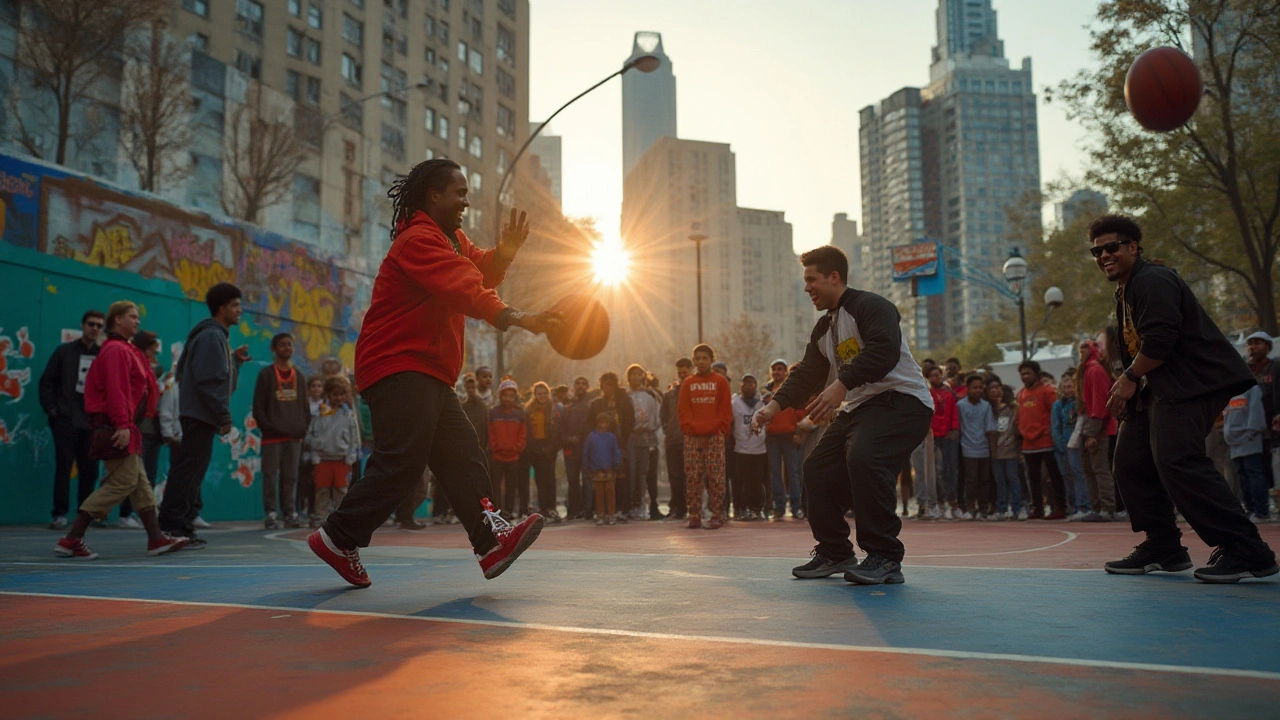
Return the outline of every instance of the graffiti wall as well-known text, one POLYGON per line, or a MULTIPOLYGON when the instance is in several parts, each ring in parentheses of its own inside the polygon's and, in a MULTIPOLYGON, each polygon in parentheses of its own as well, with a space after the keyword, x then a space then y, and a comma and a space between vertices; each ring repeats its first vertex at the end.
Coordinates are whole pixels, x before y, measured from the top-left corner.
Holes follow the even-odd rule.
MULTIPOLYGON (((251 519, 261 517, 258 434, 250 410, 256 374, 270 362, 269 340, 279 331, 295 336, 295 364, 310 373, 327 357, 339 357, 348 368, 353 363, 354 344, 371 291, 372 277, 341 266, 304 245, 260 229, 210 217, 20 158, 0 153, 0 284, 8 301, 0 309, 0 482, 5 486, 7 503, 0 503, 0 524, 47 522, 52 500, 53 464, 52 438, 35 390, 51 352, 61 343, 75 339, 81 314, 90 308, 104 310, 114 300, 129 299, 139 303, 145 328, 161 335, 161 367, 171 367, 191 326, 208 316, 202 297, 217 282, 235 282, 244 293, 245 315, 232 331, 232 344, 248 344, 253 360, 244 366, 231 408, 238 425, 236 440, 217 444, 203 494, 207 519, 251 519)), ((167 450, 162 451, 161 481, 167 469, 167 450)))

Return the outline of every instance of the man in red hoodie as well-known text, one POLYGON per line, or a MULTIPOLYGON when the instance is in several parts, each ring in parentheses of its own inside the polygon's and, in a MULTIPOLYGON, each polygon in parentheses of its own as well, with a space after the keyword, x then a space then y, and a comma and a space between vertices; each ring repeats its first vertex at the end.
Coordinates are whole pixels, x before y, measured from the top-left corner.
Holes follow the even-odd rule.
POLYGON ((356 383, 371 411, 375 446, 361 482, 354 485, 341 505, 308 540, 310 548, 354 587, 372 584, 357 553, 420 481, 429 465, 465 528, 486 579, 497 577, 534 541, 545 522, 537 513, 515 527, 502 518, 489 499, 492 493, 485 452, 453 389, 462 366, 465 317, 482 319, 503 332, 513 325, 540 334, 559 321, 559 313, 526 314, 504 304, 495 291, 530 232, 524 214, 513 210, 494 250, 478 250, 461 230, 463 214, 469 206, 467 178, 452 160, 434 159, 419 164, 387 192, 394 206, 394 240, 378 272, 355 350, 356 383))
POLYGON ((709 345, 701 344, 693 349, 695 374, 681 383, 678 406, 678 413, 685 446, 686 497, 689 529, 701 528, 703 486, 708 490, 711 516, 708 527, 713 530, 721 528, 725 520, 725 436, 732 427, 733 417, 729 382, 725 377, 710 370, 715 357, 714 351, 709 345))
POLYGON ((1065 520, 1065 482, 1053 453, 1054 449, 1051 430, 1052 407, 1057 398, 1056 390, 1041 378, 1041 365, 1036 361, 1026 360, 1019 365, 1019 375, 1025 386, 1018 392, 1018 428, 1022 438, 1022 453, 1026 463, 1031 494, 1031 518, 1043 518, 1047 520, 1065 520), (1052 496, 1048 498, 1052 513, 1044 517, 1043 475, 1046 468, 1050 477, 1052 496))
POLYGON ((1084 417, 1081 435, 1081 457, 1093 510, 1081 520, 1092 522, 1112 521, 1116 511, 1115 488, 1108 451, 1111 437, 1117 433, 1117 422, 1107 409, 1108 394, 1113 381, 1111 375, 1102 365, 1103 354, 1097 342, 1088 339, 1079 346, 1081 365, 1077 371, 1080 414, 1084 417))

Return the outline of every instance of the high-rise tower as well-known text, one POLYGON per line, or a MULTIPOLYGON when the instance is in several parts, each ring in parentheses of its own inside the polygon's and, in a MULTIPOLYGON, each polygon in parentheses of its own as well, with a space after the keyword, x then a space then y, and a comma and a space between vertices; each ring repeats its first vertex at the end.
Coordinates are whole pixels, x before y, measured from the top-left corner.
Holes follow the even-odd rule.
POLYGON ((677 137, 677 102, 676 81, 671 60, 664 52, 661 33, 642 31, 635 34, 630 60, 642 55, 653 55, 661 59, 661 65, 651 73, 634 72, 626 73, 622 78, 622 106, 624 179, 647 149, 661 137, 677 137))

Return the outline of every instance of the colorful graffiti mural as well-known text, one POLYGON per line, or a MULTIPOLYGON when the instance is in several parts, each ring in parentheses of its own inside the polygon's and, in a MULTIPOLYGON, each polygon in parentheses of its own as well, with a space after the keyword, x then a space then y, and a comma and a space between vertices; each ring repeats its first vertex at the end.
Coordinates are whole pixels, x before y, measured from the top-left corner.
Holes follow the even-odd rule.
MULTIPOLYGON (((7 296, 23 299, 0 310, 0 476, 8 479, 6 503, 0 504, 0 524, 47 521, 53 461, 51 433, 33 385, 58 343, 78 340, 80 313, 125 297, 139 303, 144 327, 167 339, 162 366, 173 368, 189 328, 208 315, 202 301, 207 288, 222 281, 237 283, 244 294, 245 316, 231 331, 233 344, 248 344, 255 361, 245 366, 231 404, 238 437, 218 444, 204 485, 205 515, 211 519, 253 519, 261 514, 260 494, 246 490, 259 481, 261 437, 250 411, 256 370, 270 360, 269 338, 281 331, 295 335, 295 361, 305 373, 316 370, 323 359, 336 355, 348 368, 353 362, 354 344, 372 289, 372 276, 345 267, 305 245, 261 229, 194 212, 66 172, 52 166, 0 153, 0 284, 7 296)), ((162 455, 160 477, 164 478, 167 452, 162 455)))

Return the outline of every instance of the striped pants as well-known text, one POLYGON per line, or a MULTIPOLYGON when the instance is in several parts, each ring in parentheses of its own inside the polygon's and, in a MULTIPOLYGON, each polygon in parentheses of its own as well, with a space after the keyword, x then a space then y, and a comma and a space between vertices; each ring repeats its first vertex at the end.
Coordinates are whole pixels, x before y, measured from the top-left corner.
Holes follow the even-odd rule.
POLYGON ((700 436, 685 435, 684 440, 684 466, 686 477, 687 512, 690 519, 701 518, 704 485, 709 495, 711 519, 723 522, 725 518, 725 486, 726 482, 724 437, 720 435, 700 436))

